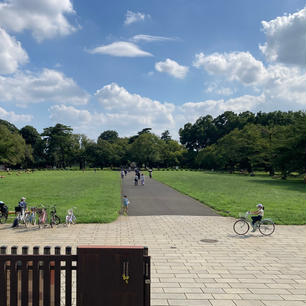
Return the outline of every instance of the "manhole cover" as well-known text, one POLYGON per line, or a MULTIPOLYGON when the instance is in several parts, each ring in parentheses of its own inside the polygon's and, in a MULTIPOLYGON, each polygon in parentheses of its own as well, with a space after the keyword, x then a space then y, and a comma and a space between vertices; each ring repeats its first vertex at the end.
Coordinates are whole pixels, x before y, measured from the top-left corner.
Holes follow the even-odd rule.
POLYGON ((218 240, 212 239, 204 239, 200 240, 201 242, 210 243, 214 243, 218 242, 218 240))

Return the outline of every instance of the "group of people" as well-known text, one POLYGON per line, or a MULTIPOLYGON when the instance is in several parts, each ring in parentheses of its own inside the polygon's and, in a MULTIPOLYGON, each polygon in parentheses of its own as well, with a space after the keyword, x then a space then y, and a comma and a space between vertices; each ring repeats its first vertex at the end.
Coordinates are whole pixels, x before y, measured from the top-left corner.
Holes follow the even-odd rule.
POLYGON ((135 169, 134 185, 136 186, 140 184, 139 183, 143 186, 144 186, 145 182, 144 174, 142 173, 140 173, 139 169, 135 169))

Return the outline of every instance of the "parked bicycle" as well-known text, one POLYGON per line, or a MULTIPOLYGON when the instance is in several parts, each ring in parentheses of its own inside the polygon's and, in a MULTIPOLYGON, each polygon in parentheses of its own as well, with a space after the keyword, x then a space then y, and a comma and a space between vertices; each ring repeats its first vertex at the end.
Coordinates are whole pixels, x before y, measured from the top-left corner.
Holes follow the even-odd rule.
POLYGON ((55 205, 51 207, 50 212, 50 225, 52 229, 53 227, 53 225, 57 225, 60 224, 60 218, 61 217, 57 216, 56 211, 56 207, 55 205))
POLYGON ((76 222, 76 216, 74 214, 74 209, 76 209, 76 207, 72 208, 67 211, 66 220, 66 225, 69 226, 71 224, 75 224, 76 222))
MULTIPOLYGON (((234 223, 233 228, 234 232, 239 235, 245 235, 249 231, 251 222, 252 222, 250 218, 250 214, 251 213, 247 212, 244 214, 240 214, 240 218, 234 223)), ((260 233, 266 236, 273 234, 275 230, 275 225, 272 219, 267 218, 256 222, 254 226, 259 229, 260 233)))
POLYGON ((38 225, 39 229, 41 227, 45 227, 47 224, 47 211, 46 209, 42 204, 41 207, 36 209, 36 210, 38 217, 38 225))
POLYGON ((27 215, 26 219, 26 223, 27 225, 31 224, 32 225, 36 225, 36 220, 37 208, 35 207, 31 207, 30 210, 27 215))
POLYGON ((25 210, 25 208, 20 206, 16 206, 15 209, 15 215, 16 217, 14 221, 14 227, 17 226, 21 225, 19 224, 23 224, 27 227, 28 224, 29 212, 25 210))
POLYGON ((8 217, 8 208, 3 201, 0 201, 0 224, 3 223, 5 223, 8 217))

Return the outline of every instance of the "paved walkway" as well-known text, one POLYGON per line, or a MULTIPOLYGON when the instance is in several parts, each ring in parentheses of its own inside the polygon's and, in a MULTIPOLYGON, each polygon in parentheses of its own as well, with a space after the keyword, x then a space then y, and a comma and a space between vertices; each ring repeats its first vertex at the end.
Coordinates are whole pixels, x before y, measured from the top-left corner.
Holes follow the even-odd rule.
MULTIPOLYGON (((9 246, 16 245, 20 246, 27 245, 73 246, 75 252, 76 246, 84 244, 107 245, 139 245, 148 246, 152 261, 152 287, 151 302, 152 306, 162 305, 185 306, 199 305, 204 306, 306 306, 306 226, 277 226, 274 234, 270 237, 264 237, 257 232, 242 237, 235 235, 232 228, 235 219, 216 216, 199 215, 195 216, 188 216, 176 215, 168 202, 172 201, 177 204, 178 200, 167 199, 166 187, 149 180, 145 186, 124 187, 124 191, 128 193, 131 201, 131 214, 133 205, 141 205, 143 215, 150 213, 152 207, 157 208, 161 214, 167 208, 166 215, 138 216, 121 216, 114 222, 110 224, 78 224, 68 228, 61 226, 53 229, 49 228, 39 230, 35 227, 27 229, 23 228, 12 229, 7 225, 0 225, 0 244, 9 246), (138 202, 145 197, 145 193, 150 194, 151 200, 138 202), (202 242, 206 239, 214 239, 215 243, 202 242), (154 192, 153 186, 158 186, 158 192, 154 192)), ((199 206, 203 208, 202 204, 195 203, 199 206)))
POLYGON ((5 225, 0 225, 0 245, 29 245, 74 246, 85 244, 108 245, 141 245, 148 246, 152 261, 152 305, 192 305, 215 306, 306 306, 306 243, 305 238, 306 226, 276 226, 276 232, 270 237, 263 237, 257 232, 244 237, 240 237, 234 234, 232 229, 233 219, 221 217, 204 216, 122 216, 110 224, 82 224, 69 227, 48 228, 40 230, 19 228, 14 230, 5 225), (217 243, 209 243, 201 242, 202 239, 216 239, 217 243))
POLYGON ((182 194, 171 188, 145 176, 145 186, 140 185, 136 186, 134 184, 134 172, 128 174, 122 181, 122 193, 126 195, 131 203, 129 207, 129 216, 142 216, 163 215, 208 216, 219 216, 214 210, 203 204, 187 196, 182 194))

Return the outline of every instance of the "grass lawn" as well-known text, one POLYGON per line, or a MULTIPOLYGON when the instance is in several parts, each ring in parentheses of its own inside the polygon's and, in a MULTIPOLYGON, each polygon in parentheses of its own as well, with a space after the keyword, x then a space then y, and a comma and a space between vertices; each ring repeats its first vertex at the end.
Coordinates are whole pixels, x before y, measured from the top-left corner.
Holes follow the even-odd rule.
POLYGON ((96 223, 100 222, 105 223, 113 221, 117 218, 119 209, 121 204, 121 180, 118 172, 110 171, 84 171, 66 171, 57 170, 53 171, 37 171, 28 174, 24 173, 18 175, 14 172, 10 176, 5 173, 0 174, 6 176, 0 180, 0 200, 4 201, 8 206, 10 210, 14 210, 22 196, 26 196, 28 207, 37 206, 41 203, 48 207, 55 204, 57 209, 58 214, 64 223, 68 208, 77 207, 75 211, 78 223, 96 223))
POLYGON ((236 174, 227 174, 189 171, 154 171, 154 179, 166 184, 177 190, 198 200, 217 210, 221 215, 237 217, 241 213, 251 210, 255 210, 256 203, 263 203, 265 208, 265 217, 271 217, 276 224, 306 224, 306 204, 305 197, 306 193, 305 186, 302 179, 291 179, 285 180, 277 179, 273 179, 266 175, 257 175, 253 177, 236 174))

